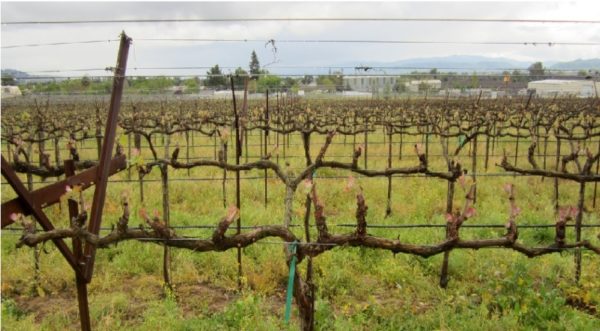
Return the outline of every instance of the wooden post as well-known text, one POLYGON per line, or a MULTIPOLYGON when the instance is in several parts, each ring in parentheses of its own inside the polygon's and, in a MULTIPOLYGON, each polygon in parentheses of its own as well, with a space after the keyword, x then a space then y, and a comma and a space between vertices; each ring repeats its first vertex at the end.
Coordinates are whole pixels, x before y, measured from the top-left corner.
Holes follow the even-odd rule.
MULTIPOLYGON (((91 330, 91 326, 89 308, 88 299, 87 284, 81 273, 75 273, 80 322, 81 330, 86 331, 91 330)), ((73 253, 80 266, 83 267, 85 264, 83 257, 83 248, 81 240, 77 237, 72 238, 73 253)), ((69 199, 68 202, 69 220, 71 221, 79 215, 77 200, 69 199)), ((71 159, 64 162, 65 174, 66 177, 71 177, 75 175, 75 162, 71 159)))
MULTIPOLYGON (((234 120, 236 145, 235 143, 236 151, 235 150, 236 161, 236 165, 240 165, 240 160, 242 148, 240 138, 239 118, 236 105, 236 100, 234 86, 234 80, 232 75, 230 79, 233 98, 234 120)), ((237 249, 238 273, 238 288, 241 292, 242 288, 242 262, 241 249, 239 246, 237 249)), ((240 170, 235 171, 236 177, 236 207, 241 210, 240 180, 240 170)), ((237 220, 237 229, 236 234, 241 234, 241 215, 237 220)), ((245 88, 247 91, 248 82, 246 79, 245 84, 245 88)))
MULTIPOLYGON (((128 52, 131 40, 125 33, 122 33, 117 64, 113 81, 113 90, 111 96, 110 107, 106 125, 104 140, 99 161, 98 171, 96 177, 94 195, 90 215, 88 230, 95 235, 99 233, 106 194, 107 181, 109 172, 108 165, 110 161, 116 133, 116 129, 122 94, 125 81, 125 74, 128 52)), ((87 260, 85 274, 86 281, 91 281, 93 270, 96 247, 86 242, 84 255, 87 260)))

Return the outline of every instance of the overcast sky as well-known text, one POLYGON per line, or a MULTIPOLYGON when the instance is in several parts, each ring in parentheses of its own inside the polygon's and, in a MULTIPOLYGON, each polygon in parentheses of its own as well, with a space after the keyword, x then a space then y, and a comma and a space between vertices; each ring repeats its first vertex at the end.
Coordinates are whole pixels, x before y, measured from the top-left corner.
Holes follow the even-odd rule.
MULTIPOLYGON (((276 22, 135 23, 63 25, 2 25, 1 43, 3 47, 24 44, 117 39, 122 29, 134 40, 130 55, 128 74, 200 74, 207 70, 143 70, 134 68, 155 67, 207 66, 218 64, 225 67, 240 66, 247 68, 251 51, 255 49, 262 64, 278 61, 271 66, 326 66, 346 63, 359 64, 373 61, 386 62, 410 58, 455 55, 478 55, 509 58, 525 61, 567 61, 579 58, 600 58, 600 46, 433 45, 427 44, 379 44, 277 43, 277 39, 342 39, 482 41, 600 42, 600 24, 397 22, 327 22, 286 21, 276 22), (139 40, 146 38, 210 38, 275 40, 277 53, 263 42, 228 43, 216 42, 160 42, 139 40)), ((500 2, 468 3, 464 2, 386 3, 283 3, 271 2, 249 3, 177 3, 173 2, 49 3, 1 2, 1 22, 66 20, 147 19, 269 17, 430 17, 457 18, 598 20, 600 1, 585 2, 500 2)), ((2 48, 1 53, 1 67, 31 72, 43 70, 63 70, 114 66, 118 43, 106 42, 99 44, 87 44, 18 48, 2 48)), ((82 75, 83 71, 60 74, 82 75)), ((96 70, 89 74, 105 74, 96 70)))

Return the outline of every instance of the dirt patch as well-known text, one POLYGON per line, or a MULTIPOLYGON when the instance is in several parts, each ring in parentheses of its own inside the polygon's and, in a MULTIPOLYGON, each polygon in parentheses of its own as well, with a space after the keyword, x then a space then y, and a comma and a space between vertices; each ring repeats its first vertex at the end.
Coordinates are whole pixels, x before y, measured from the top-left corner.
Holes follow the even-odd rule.
MULTIPOLYGON (((207 282, 175 284, 174 293, 179 306, 183 312, 184 318, 189 318, 202 315, 210 315, 222 312, 231 304, 241 298, 243 294, 216 286, 207 282)), ((92 303, 96 294, 100 294, 105 297, 110 297, 119 293, 126 293, 130 300, 125 311, 121 312, 122 321, 129 325, 135 325, 143 318, 143 314, 150 302, 163 299, 165 295, 160 281, 151 277, 135 277, 121 280, 116 287, 106 288, 99 287, 91 289, 89 298, 92 303)), ((50 293, 42 297, 34 297, 23 295, 5 296, 15 301, 19 309, 25 313, 34 316, 35 323, 40 323, 45 319, 59 312, 69 320, 69 327, 73 329, 79 329, 79 322, 77 298, 75 291, 68 290, 60 293, 50 293)), ((285 302, 285 289, 281 290, 265 298, 265 310, 275 314, 279 313, 285 302)))
MULTIPOLYGON (((201 313, 208 314, 212 314, 224 311, 227 306, 239 299, 242 295, 238 292, 224 289, 213 285, 207 282, 199 282, 194 284, 189 283, 176 285, 175 290, 177 301, 183 312, 185 318, 199 315, 201 313)), ((284 294, 277 293, 266 298, 267 305, 266 310, 274 312, 285 304, 284 294)))
POLYGON ((213 313, 221 311, 230 303, 236 300, 239 296, 238 294, 215 286, 205 282, 200 282, 193 284, 180 284, 175 286, 175 292, 177 299, 177 301, 183 312, 185 317, 198 315, 198 312, 202 312, 213 313))
POLYGON ((11 297, 15 302, 19 309, 28 314, 32 314, 36 323, 40 323, 42 321, 48 316, 54 315, 58 310, 77 323, 73 325, 78 326, 78 308, 75 293, 63 292, 65 293, 47 295, 43 297, 37 297, 21 296, 11 297))
POLYGON ((600 318, 600 314, 596 306, 586 303, 582 298, 575 296, 569 296, 566 300, 566 304, 578 310, 582 311, 591 315, 597 318, 600 318))

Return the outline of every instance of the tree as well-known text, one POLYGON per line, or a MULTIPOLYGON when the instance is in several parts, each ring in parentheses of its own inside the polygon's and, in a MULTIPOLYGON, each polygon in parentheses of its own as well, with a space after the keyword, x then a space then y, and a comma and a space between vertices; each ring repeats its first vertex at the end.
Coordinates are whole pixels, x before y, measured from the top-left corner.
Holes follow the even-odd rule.
POLYGON ((253 50, 251 54, 251 58, 249 66, 250 70, 251 78, 254 79, 258 79, 258 75, 261 73, 260 68, 260 64, 255 51, 253 50))
POLYGON ((248 72, 243 69, 240 67, 239 67, 235 70, 234 75, 235 73, 234 80, 234 85, 237 86, 243 86, 245 78, 248 77, 248 72))
POLYGON ((542 62, 536 62, 531 65, 528 68, 531 77, 532 76, 543 76, 545 71, 545 69, 543 66, 542 62))
POLYGON ((4 75, 6 76, 2 76, 1 81, 1 85, 4 86, 9 86, 16 85, 16 81, 12 75, 4 75))
POLYGON ((479 83, 479 78, 475 72, 474 72, 472 76, 471 77, 471 87, 474 88, 478 88, 480 84, 479 83))
POLYGON ((322 75, 317 78, 317 85, 322 88, 328 91, 329 92, 334 92, 336 89, 336 85, 334 81, 331 76, 326 75, 322 75))
POLYGON ((522 77, 522 73, 518 70, 516 69, 512 71, 511 80, 514 82, 518 82, 523 81, 522 77))
POLYGON ((314 80, 314 77, 311 75, 306 75, 301 79, 302 84, 307 85, 311 84, 314 80))
POLYGON ((287 88, 289 88, 295 85, 296 85, 296 79, 295 79, 292 77, 285 77, 283 80, 283 86, 287 88))
POLYGON ((393 90, 398 93, 402 93, 406 92, 407 88, 406 83, 402 81, 396 81, 395 86, 394 84, 393 90))
POLYGON ((199 85, 197 76, 192 78, 190 78, 183 81, 183 85, 186 87, 188 92, 197 92, 199 89, 199 85))
POLYGON ((438 71, 437 68, 433 68, 430 70, 430 74, 432 77, 432 79, 437 79, 437 75, 438 71))
POLYGON ((91 82, 89 76, 85 74, 81 80, 81 84, 84 89, 86 89, 90 86, 91 82))
POLYGON ((205 84, 206 86, 215 87, 226 86, 226 80, 217 64, 208 71, 207 74, 208 78, 206 80, 205 84))
POLYGON ((385 84, 384 88, 383 95, 385 99, 389 99, 391 95, 392 88, 390 83, 389 82, 385 84))
POLYGON ((332 81, 334 82, 336 91, 343 91, 344 89, 343 73, 340 71, 335 71, 331 77, 332 81))
POLYGON ((282 80, 280 77, 272 75, 266 75, 261 77, 257 80, 257 85, 258 92, 265 92, 267 88, 268 89, 275 89, 280 87, 282 82, 282 80))

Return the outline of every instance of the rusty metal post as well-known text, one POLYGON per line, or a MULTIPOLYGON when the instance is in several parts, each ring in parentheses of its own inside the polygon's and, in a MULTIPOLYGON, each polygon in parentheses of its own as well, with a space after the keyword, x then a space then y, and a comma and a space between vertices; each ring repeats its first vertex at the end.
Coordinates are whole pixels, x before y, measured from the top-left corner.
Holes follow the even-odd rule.
MULTIPOLYGON (((91 331, 91 326, 88 300, 87 283, 81 272, 75 273, 76 281, 77 293, 81 330, 86 331, 91 331)), ((72 241, 73 251, 76 259, 81 267, 82 269, 84 267, 85 263, 83 259, 83 248, 81 240, 77 237, 73 237, 72 241)), ((77 202, 69 198, 68 203, 69 219, 70 221, 77 217, 79 213, 77 202)), ((64 164, 65 170, 65 176, 68 178, 75 175, 75 164, 73 160, 65 160, 64 164)))
MULTIPOLYGON (((120 47, 113 81, 113 88, 111 96, 110 106, 106 124, 104 140, 99 161, 98 171, 96 175, 94 196, 90 214, 90 219, 88 229, 90 232, 97 235, 99 232, 106 193, 107 183, 109 172, 108 164, 111 158, 111 154, 115 141, 116 129, 122 94, 125 81, 125 75, 128 53, 131 40, 124 32, 121 35, 120 47)), ((92 277, 96 247, 86 242, 84 254, 86 260, 85 278, 87 282, 90 282, 92 277)))

